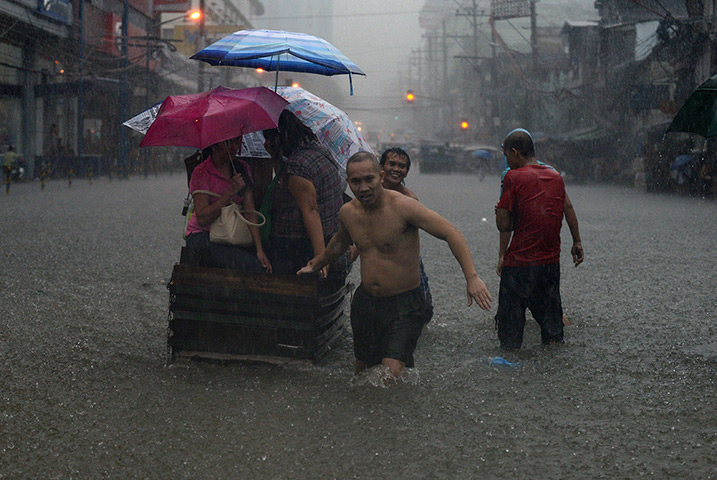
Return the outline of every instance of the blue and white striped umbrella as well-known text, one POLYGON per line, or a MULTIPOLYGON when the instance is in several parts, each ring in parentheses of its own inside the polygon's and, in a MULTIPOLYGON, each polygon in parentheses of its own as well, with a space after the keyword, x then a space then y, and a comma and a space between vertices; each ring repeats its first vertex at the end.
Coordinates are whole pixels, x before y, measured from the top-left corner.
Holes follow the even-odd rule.
POLYGON ((233 33, 216 42, 189 58, 204 61, 212 65, 222 65, 261 68, 268 71, 288 71, 312 73, 329 76, 341 74, 348 74, 353 94, 352 74, 365 75, 364 72, 330 43, 318 37, 302 33, 267 30, 242 30, 233 33))

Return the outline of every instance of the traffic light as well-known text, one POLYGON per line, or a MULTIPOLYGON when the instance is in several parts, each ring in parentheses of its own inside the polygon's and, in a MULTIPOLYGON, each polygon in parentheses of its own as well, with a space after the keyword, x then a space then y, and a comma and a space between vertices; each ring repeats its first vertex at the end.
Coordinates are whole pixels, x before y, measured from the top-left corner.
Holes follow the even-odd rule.
POLYGON ((460 123, 460 127, 462 130, 466 130, 468 129, 470 125, 468 121, 466 120, 462 120, 460 123))
POLYGON ((413 92, 413 90, 408 90, 406 94, 406 101, 409 103, 413 103, 415 99, 415 95, 413 92))

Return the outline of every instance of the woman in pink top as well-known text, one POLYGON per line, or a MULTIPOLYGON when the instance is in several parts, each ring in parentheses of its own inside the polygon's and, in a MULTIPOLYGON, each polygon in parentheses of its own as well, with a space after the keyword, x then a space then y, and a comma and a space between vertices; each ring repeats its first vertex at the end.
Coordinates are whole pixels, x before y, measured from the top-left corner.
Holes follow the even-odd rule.
MULTIPOLYGON (((210 224, 220 216, 222 208, 233 201, 247 210, 254 210, 255 206, 251 186, 252 180, 248 165, 237 160, 233 166, 232 161, 241 145, 241 137, 217 143, 209 147, 211 154, 207 159, 196 167, 192 173, 189 188, 194 200, 194 212, 187 225, 186 240, 187 253, 192 262, 205 266, 217 268, 228 268, 246 271, 272 271, 271 265, 262 248, 259 229, 253 226, 249 227, 254 243, 254 247, 243 248, 238 246, 213 243, 209 237, 210 224), (219 198, 203 193, 193 193, 198 190, 205 190, 221 195, 219 198), (237 163, 246 174, 246 178, 234 168, 237 163)), ((256 223, 256 215, 247 213, 247 219, 256 223)))

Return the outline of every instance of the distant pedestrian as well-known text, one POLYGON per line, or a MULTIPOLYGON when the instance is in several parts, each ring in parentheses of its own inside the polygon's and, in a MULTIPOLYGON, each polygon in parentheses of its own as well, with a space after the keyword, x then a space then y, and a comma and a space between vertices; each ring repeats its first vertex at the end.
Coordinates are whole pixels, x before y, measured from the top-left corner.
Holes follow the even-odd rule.
MULTIPOLYGON (((564 183, 560 174, 550 167, 537 164, 532 137, 525 131, 512 131, 504 141, 503 148, 510 170, 505 175, 501 197, 496 209, 496 222, 499 232, 513 232, 513 237, 500 267, 501 276, 498 311, 496 318, 499 339, 502 349, 519 349, 522 344, 525 321, 525 310, 529 309, 541 328, 541 339, 543 344, 563 343, 562 308, 560 294, 560 233, 566 202, 564 183)), ((575 239, 571 252, 576 265, 583 261, 583 252, 579 236, 575 239)))
POLYGON ((10 145, 4 156, 3 165, 5 179, 6 189, 6 194, 10 193, 11 174, 13 166, 16 164, 18 157, 17 153, 14 150, 12 145, 10 145))

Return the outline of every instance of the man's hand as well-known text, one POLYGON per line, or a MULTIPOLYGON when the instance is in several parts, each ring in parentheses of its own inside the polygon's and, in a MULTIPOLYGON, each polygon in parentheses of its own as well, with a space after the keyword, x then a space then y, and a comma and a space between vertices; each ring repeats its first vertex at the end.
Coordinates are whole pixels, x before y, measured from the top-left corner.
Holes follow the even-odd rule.
POLYGON ((314 260, 315 259, 311 259, 307 264, 307 265, 303 267, 298 271, 297 270, 297 275, 302 275, 315 273, 314 266, 313 268, 314 260))
MULTIPOLYGON (((314 257, 308 262, 306 266, 302 267, 298 272, 297 270, 297 275, 312 274, 317 272, 316 267, 316 261, 318 257, 314 257)), ((326 278, 328 271, 328 265, 319 270, 321 277, 326 278)))
POLYGON ((581 264, 584 260, 584 252, 582 247, 581 242, 575 242, 571 248, 571 252, 575 268, 576 267, 581 264))
POLYGON ((478 277, 470 279, 467 284, 468 306, 471 306, 473 299, 483 310, 490 310, 492 303, 492 298, 484 282, 478 277))
POLYGON ((503 266, 505 257, 505 255, 499 255, 499 258, 498 263, 496 268, 496 272, 498 276, 501 276, 503 266))

